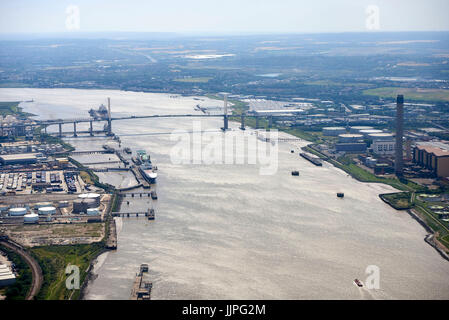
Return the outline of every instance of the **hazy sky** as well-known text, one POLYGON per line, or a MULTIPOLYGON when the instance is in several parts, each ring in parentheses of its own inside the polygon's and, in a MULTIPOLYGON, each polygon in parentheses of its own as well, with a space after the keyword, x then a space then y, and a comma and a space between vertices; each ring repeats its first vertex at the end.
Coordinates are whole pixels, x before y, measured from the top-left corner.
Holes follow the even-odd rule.
POLYGON ((0 0, 0 32, 70 32, 70 30, 83 31, 134 31, 157 32, 252 32, 256 33, 297 32, 326 32, 367 31, 371 28, 380 31, 449 30, 449 0, 269 0, 145 0, 57 0, 13 0, 0 0), (378 20, 369 20, 367 29, 367 19, 372 19, 375 14, 366 12, 369 5, 376 5, 379 10, 378 20), (71 4, 79 8, 79 20, 75 9, 67 9, 71 4))

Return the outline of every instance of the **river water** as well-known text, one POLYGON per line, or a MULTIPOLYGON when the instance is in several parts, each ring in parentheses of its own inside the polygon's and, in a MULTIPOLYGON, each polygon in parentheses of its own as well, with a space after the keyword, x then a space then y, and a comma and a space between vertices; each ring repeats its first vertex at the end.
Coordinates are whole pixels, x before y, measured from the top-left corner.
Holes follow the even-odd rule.
MULTIPOLYGON (((449 299, 449 265, 434 249, 424 242, 425 230, 406 213, 393 210, 378 198, 378 193, 393 192, 393 188, 384 185, 360 183, 327 163, 318 168, 297 155, 306 142, 280 142, 278 148, 278 169, 274 175, 260 175, 260 165, 246 164, 227 164, 202 165, 173 163, 169 156, 177 142, 172 140, 170 133, 177 128, 195 132, 201 124, 206 140, 221 134, 222 120, 213 118, 198 120, 180 118, 174 119, 113 121, 113 131, 121 137, 122 144, 135 149, 145 149, 159 169, 157 189, 159 199, 153 204, 147 199, 132 201, 130 209, 156 207, 156 220, 150 222, 143 218, 119 218, 117 222, 119 234, 117 251, 107 253, 99 257, 95 270, 99 277, 88 286, 86 299, 129 299, 134 277, 141 263, 148 263, 153 284, 152 299, 449 299), (364 271, 372 264, 380 269, 380 289, 357 288, 352 281, 357 277, 365 282, 368 276, 364 271), (291 176, 291 170, 300 170, 300 177, 291 176), (335 196, 340 190, 346 194, 343 200, 335 196)), ((0 101, 13 101, 34 99, 34 103, 21 103, 25 110, 46 118, 86 117, 88 109, 106 102, 106 97, 111 97, 113 116, 128 114, 173 114, 194 113, 193 107, 199 103, 203 106, 220 104, 215 101, 160 94, 98 90, 52 89, 0 89, 0 101)), ((70 139, 78 149, 95 149, 105 143, 105 137, 70 139)), ((225 133, 239 140, 250 134, 252 130, 241 131, 231 122, 232 131, 225 133)))

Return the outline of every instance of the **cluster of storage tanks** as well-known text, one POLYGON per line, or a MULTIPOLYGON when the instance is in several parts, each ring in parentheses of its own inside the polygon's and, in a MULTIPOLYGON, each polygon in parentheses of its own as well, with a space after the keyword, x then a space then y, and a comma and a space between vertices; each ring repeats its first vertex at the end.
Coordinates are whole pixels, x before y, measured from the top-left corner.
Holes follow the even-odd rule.
POLYGON ((88 209, 94 209, 99 207, 100 205, 100 201, 101 197, 100 194, 92 193, 85 193, 87 194, 82 194, 78 196, 78 200, 77 198, 73 203, 73 213, 83 213, 85 212, 89 214, 89 212, 93 212, 94 211, 88 209))
MULTIPOLYGON (((40 216, 51 216, 56 214, 56 209, 51 202, 42 202, 34 204, 34 209, 37 210, 37 214, 33 212, 28 213, 30 207, 23 207, 9 208, 8 214, 12 217, 24 217, 24 223, 34 223, 38 222, 40 216)), ((77 199, 73 203, 73 213, 85 213, 91 216, 100 214, 99 210, 101 195, 94 193, 88 193, 79 195, 77 199)), ((60 204, 60 207, 67 207, 68 205, 67 201, 65 201, 60 204)))
POLYGON ((349 134, 345 127, 327 127, 323 128, 323 136, 334 136, 338 137, 340 143, 356 143, 362 141, 366 138, 375 141, 390 141, 394 139, 393 134, 368 126, 354 126, 349 128, 349 134))

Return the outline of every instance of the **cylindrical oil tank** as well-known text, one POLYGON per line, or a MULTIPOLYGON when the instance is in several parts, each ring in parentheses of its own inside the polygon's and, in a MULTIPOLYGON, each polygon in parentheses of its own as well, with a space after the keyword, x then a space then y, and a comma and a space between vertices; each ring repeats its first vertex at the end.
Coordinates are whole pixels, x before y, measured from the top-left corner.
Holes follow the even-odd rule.
POLYGON ((83 199, 75 199, 73 203, 73 213, 80 213, 85 212, 87 208, 87 204, 85 203, 84 203, 83 199))
POLYGON ((69 206, 69 205, 68 201, 60 201, 58 205, 59 208, 65 208, 69 206))
POLYGON ((85 205, 86 210, 88 208, 96 208, 100 205, 99 201, 96 200, 98 199, 94 199, 88 198, 89 199, 84 199, 83 202, 85 205))
POLYGON ((323 130, 323 135, 328 136, 339 136, 337 135, 342 134, 346 133, 346 128, 344 127, 324 127, 323 130))
POLYGON ((49 207, 53 205, 51 202, 39 202, 41 203, 36 203, 34 206, 35 209, 38 209, 44 207, 49 207))
POLYGON ((363 135, 359 134, 341 134, 337 137, 339 137, 339 142, 344 143, 349 143, 356 142, 362 140, 363 140, 363 135))
POLYGON ((97 207, 100 206, 100 201, 101 195, 96 193, 86 193, 84 194, 80 194, 78 197, 81 199, 85 199, 85 200, 89 199, 93 199, 97 205, 97 207))
POLYGON ((353 126, 351 127, 350 128, 350 133, 358 133, 362 130, 369 130, 374 129, 373 127, 369 126, 353 126))
POLYGON ((99 212, 99 209, 97 208, 90 208, 88 209, 87 210, 87 215, 92 216, 101 214, 99 212))
POLYGON ((363 136, 368 137, 369 134, 383 133, 383 131, 382 130, 374 129, 366 129, 364 130, 360 130, 359 133, 365 135, 363 136))
POLYGON ((56 208, 52 206, 48 206, 50 207, 42 207, 38 209, 38 214, 41 215, 52 215, 56 213, 56 208))
POLYGON ((24 223, 34 223, 38 222, 39 218, 38 214, 32 213, 28 214, 27 213, 24 217, 24 223))
POLYGON ((13 208, 9 209, 9 215, 12 216, 23 216, 27 213, 27 209, 25 208, 13 208))
POLYGON ((372 139, 374 141, 389 141, 394 140, 394 138, 393 134, 389 133, 381 132, 383 133, 372 133, 368 134, 368 138, 372 139))

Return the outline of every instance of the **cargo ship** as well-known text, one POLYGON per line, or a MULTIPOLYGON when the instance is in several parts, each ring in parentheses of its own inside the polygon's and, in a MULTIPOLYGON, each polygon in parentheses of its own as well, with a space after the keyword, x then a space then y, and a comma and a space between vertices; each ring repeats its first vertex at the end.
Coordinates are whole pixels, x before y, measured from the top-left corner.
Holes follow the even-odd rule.
POLYGON ((317 166, 322 166, 322 163, 320 159, 313 157, 310 155, 306 153, 300 153, 300 156, 304 158, 312 163, 317 166))
POLYGON ((149 156, 148 156, 144 150, 138 150, 137 153, 138 158, 141 164, 139 166, 139 170, 142 176, 148 183, 152 184, 156 183, 157 175, 156 171, 155 173, 156 168, 154 167, 153 166, 149 156))

